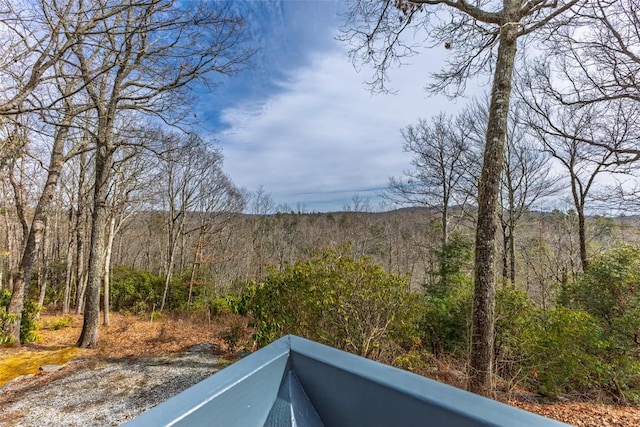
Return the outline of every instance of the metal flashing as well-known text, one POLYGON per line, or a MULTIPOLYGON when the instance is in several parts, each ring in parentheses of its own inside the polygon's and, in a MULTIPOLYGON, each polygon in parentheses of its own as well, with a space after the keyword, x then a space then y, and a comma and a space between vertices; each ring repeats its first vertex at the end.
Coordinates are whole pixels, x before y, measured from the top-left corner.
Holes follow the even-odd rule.
POLYGON ((125 424, 130 427, 185 426, 240 426, 244 427, 261 426, 333 427, 340 426, 394 427, 399 426, 441 426, 464 427, 486 426, 501 427, 541 427, 568 426, 563 423, 521 410, 408 372, 298 337, 288 335, 246 357, 125 424))

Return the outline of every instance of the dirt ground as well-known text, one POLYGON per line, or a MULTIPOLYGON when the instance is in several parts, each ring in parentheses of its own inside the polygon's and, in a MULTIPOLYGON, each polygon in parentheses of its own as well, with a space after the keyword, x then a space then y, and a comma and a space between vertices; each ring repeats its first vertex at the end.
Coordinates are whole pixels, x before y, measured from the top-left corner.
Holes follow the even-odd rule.
MULTIPOLYGON (((169 317, 154 319, 113 314, 110 327, 101 327, 98 348, 90 350, 71 351, 80 333, 83 320, 78 316, 63 317, 44 313, 41 319, 40 341, 20 348, 0 348, 0 375, 14 372, 21 377, 0 387, 0 426, 90 426, 119 425, 214 373, 236 359, 236 354, 246 336, 239 339, 237 348, 229 348, 222 337, 232 324, 245 321, 239 317, 227 316, 210 322, 194 319, 169 317), (47 365, 47 356, 65 365, 62 369, 52 372, 40 372, 32 364, 26 364, 31 372, 17 372, 16 362, 36 357, 38 366, 47 365), (72 358, 67 362, 61 355, 72 358)), ((500 401, 580 427, 617 427, 640 426, 640 408, 615 406, 581 402, 540 403, 530 397, 513 394, 500 396, 500 401)))

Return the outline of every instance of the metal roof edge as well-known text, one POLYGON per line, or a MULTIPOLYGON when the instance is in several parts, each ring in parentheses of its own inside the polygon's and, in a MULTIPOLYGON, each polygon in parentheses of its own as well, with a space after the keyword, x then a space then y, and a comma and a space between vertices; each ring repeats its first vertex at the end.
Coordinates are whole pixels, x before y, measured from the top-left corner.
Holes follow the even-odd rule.
MULTIPOLYGON (((303 393, 309 398, 310 407, 292 409, 315 410, 325 426, 361 425, 376 426, 446 425, 463 427, 474 426, 512 427, 558 427, 566 424, 506 405, 433 380, 293 335, 287 335, 227 367, 139 416, 124 426, 131 427, 184 426, 210 426, 233 427, 264 426, 288 375, 294 375, 302 388, 290 396, 284 393, 282 397, 287 403, 294 404, 303 393)), ((302 419, 313 419, 302 415, 302 419)))
POLYGON ((247 427, 246 420, 258 418, 266 419, 270 409, 276 399, 280 381, 286 369, 290 351, 290 337, 284 337, 249 355, 185 390, 123 425, 127 427, 147 427, 190 425, 196 425, 196 418, 208 417, 208 413, 212 411, 211 404, 228 394, 224 402, 219 402, 215 405, 220 412, 217 420, 208 418, 207 425, 212 426, 237 427, 247 427), (206 406, 208 410, 205 415, 199 414, 206 406), (227 403, 232 403, 243 407, 233 408, 227 403), (240 400, 231 394, 241 395, 242 399, 240 400))
POLYGON ((296 371, 296 355, 300 355, 379 385, 432 406, 436 406, 452 413, 476 421, 478 425, 509 427, 541 426, 548 427, 568 426, 568 424, 501 403, 425 377, 346 352, 296 336, 288 336, 291 353, 292 365, 296 371))

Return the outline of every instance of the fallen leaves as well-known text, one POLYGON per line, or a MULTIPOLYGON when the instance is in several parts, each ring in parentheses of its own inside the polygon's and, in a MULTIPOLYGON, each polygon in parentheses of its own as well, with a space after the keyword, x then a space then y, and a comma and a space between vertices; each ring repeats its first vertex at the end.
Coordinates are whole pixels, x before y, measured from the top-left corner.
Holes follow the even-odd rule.
POLYGON ((535 403, 514 399, 509 399, 504 402, 513 406, 551 418, 579 427, 623 427, 640 426, 640 408, 595 404, 596 403, 574 402, 566 402, 546 404, 542 403, 535 403))

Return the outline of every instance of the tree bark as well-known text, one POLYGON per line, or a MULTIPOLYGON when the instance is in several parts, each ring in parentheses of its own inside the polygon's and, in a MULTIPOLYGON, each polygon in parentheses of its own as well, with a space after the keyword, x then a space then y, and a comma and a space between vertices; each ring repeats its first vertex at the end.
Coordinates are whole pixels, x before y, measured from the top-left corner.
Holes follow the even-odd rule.
POLYGON ((44 228, 41 249, 40 251, 41 255, 41 261, 38 272, 38 283, 39 289, 38 304, 41 308, 44 304, 44 301, 46 296, 46 292, 48 271, 48 255, 50 243, 49 240, 49 232, 47 232, 47 225, 46 223, 44 228))
POLYGON ((113 214, 109 222, 109 227, 108 231, 107 244, 105 255, 105 267, 103 283, 103 288, 104 292, 103 297, 103 326, 110 326, 110 275, 112 252, 116 226, 116 221, 115 214, 113 214))
POLYGON ((510 265, 510 278, 511 282, 515 287, 516 275, 516 264, 515 243, 514 236, 515 230, 515 226, 512 222, 509 227, 510 231, 509 232, 510 236, 509 243, 510 265))
POLYGON ((175 254, 177 243, 177 238, 175 238, 169 247, 169 251, 166 270, 165 287, 164 285, 163 295, 159 312, 163 312, 165 306, 173 273, 173 267, 175 259, 175 254))
POLYGON ((581 265, 583 272, 587 270, 588 266, 587 248, 586 237, 586 222, 583 205, 577 207, 578 224, 579 242, 579 249, 580 255, 581 265))
MULTIPOLYGON (((517 44, 517 24, 509 19, 510 13, 506 13, 500 31, 500 38, 493 84, 483 163, 478 195, 478 213, 475 255, 475 278, 472 329, 471 356, 469 371, 469 383, 468 387, 470 391, 484 396, 493 396, 492 370, 494 331, 494 311, 495 289, 494 267, 496 250, 497 222, 497 210, 499 205, 500 179, 504 164, 504 148, 507 126, 512 77, 517 44)), ((517 10, 517 1, 505 2, 505 8, 517 10)))
POLYGON ((67 248, 66 266, 65 283, 63 294, 62 309, 62 313, 66 315, 69 313, 71 304, 71 290, 73 271, 73 264, 72 262, 73 256, 74 241, 72 229, 69 234, 69 242, 67 248))
POLYGON ((78 348, 95 348, 98 338, 100 310, 100 291, 105 264, 104 260, 106 245, 106 226, 108 218, 108 212, 107 201, 109 189, 108 182, 113 161, 113 152, 107 148, 111 145, 103 135, 103 140, 98 145, 95 156, 95 179, 90 248, 82 331, 77 343, 78 348))
POLYGON ((77 314, 81 314, 84 307, 86 282, 85 247, 87 220, 88 192, 85 192, 85 175, 88 169, 88 162, 86 153, 81 153, 79 157, 80 165, 78 180, 78 194, 75 230, 76 237, 75 238, 76 245, 75 254, 75 301, 77 314))
POLYGON ((507 227, 504 221, 501 227, 502 231, 502 241, 503 245, 502 258, 502 279, 505 283, 508 279, 508 253, 509 237, 507 233, 507 227))
POLYGON ((33 268, 41 241, 43 237, 46 224, 46 219, 49 208, 54 196, 61 170, 64 163, 63 147, 67 137, 68 128, 63 127, 55 137, 51 155, 47 179, 35 209, 31 225, 27 235, 26 242, 13 286, 13 291, 7 312, 15 316, 16 320, 5 322, 4 331, 7 335, 11 336, 15 345, 20 345, 20 335, 21 315, 33 268))

